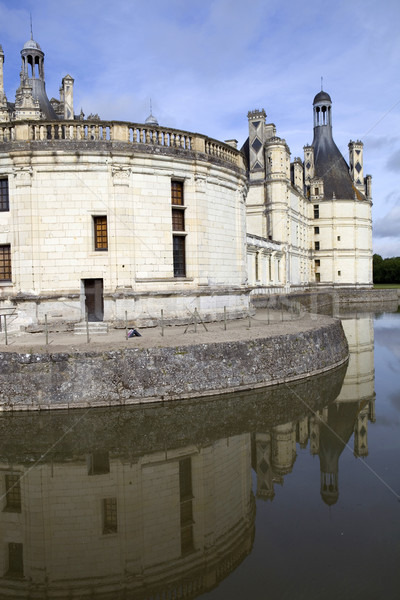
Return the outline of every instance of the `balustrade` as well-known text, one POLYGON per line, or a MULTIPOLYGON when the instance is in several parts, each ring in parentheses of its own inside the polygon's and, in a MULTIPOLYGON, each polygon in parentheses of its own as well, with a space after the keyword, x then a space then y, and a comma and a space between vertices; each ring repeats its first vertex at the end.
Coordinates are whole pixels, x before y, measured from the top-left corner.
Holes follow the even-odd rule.
POLYGON ((25 140, 37 142, 46 141, 104 142, 111 141, 179 149, 189 151, 205 152, 209 156, 216 157, 237 165, 241 164, 240 153, 228 145, 206 137, 177 130, 130 123, 95 121, 53 121, 49 122, 43 121, 11 123, 0 124, 0 143, 25 140))
POLYGON ((15 139, 15 130, 13 125, 0 125, 0 143, 2 142, 6 142, 11 141, 15 139))

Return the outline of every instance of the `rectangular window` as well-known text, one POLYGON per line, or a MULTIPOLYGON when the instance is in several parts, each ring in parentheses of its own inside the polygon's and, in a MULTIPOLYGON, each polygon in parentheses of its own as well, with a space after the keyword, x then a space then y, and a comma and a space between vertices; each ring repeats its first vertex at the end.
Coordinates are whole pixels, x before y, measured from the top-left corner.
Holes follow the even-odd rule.
POLYGON ((185 236, 173 236, 173 261, 174 277, 186 277, 185 244, 185 236))
POLYGON ((315 243, 315 248, 316 252, 318 250, 320 250, 320 242, 318 241, 316 242, 315 243))
POLYGON ((320 231, 319 227, 314 227, 314 234, 319 234, 320 232, 320 231))
POLYGON ((317 187, 315 187, 315 195, 319 195, 319 188, 317 187))
POLYGON ((183 231, 185 230, 184 217, 184 211, 179 209, 172 209, 172 225, 173 231, 183 231))
POLYGON ((8 179, 6 178, 0 178, 0 212, 9 211, 9 198, 8 179))
POLYGON ((5 477, 6 501, 6 505, 5 510, 17 512, 21 512, 21 497, 20 478, 20 474, 6 474, 5 477))
POLYGON ((10 542, 8 545, 8 567, 7 576, 13 578, 22 578, 24 573, 23 572, 23 544, 10 542))
MULTIPOLYGON (((171 202, 173 207, 172 210, 172 228, 173 232, 185 232, 185 215, 183 182, 177 181, 171 181, 171 202)), ((174 277, 186 277, 186 265, 185 246, 186 244, 184 235, 173 235, 173 265, 174 277)))
POLYGON ((95 251, 108 251, 107 221, 107 216, 95 216, 93 219, 94 225, 94 229, 95 251))
POLYGON ((174 205, 184 206, 183 186, 183 182, 179 181, 171 181, 171 203, 174 205))
POLYGON ((341 241, 341 237, 339 236, 337 236, 337 241, 341 241))
POLYGON ((117 533, 117 498, 107 498, 103 500, 103 534, 117 533))
POLYGON ((0 245, 0 281, 11 281, 11 275, 12 277, 11 268, 11 252, 10 245, 0 245))
POLYGON ((319 218, 319 205, 314 205, 314 217, 315 219, 319 218))
POLYGON ((259 279, 259 256, 258 251, 255 255, 255 280, 258 281, 259 279))
POLYGON ((320 261, 321 260, 317 259, 315 261, 315 267, 320 267, 320 261))
POLYGON ((340 269, 338 272, 338 276, 341 276, 341 272, 340 269))
POLYGON ((109 455, 108 451, 97 451, 87 456, 88 475, 97 475, 108 474, 110 471, 109 455))

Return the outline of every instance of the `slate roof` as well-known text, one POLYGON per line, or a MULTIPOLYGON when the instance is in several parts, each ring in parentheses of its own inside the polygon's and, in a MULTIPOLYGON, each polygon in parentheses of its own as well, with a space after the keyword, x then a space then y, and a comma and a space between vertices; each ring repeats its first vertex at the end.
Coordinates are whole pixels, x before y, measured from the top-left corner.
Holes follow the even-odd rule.
MULTIPOLYGON (((323 179, 324 183, 324 197, 330 201, 334 194, 337 199, 354 199, 355 195, 360 200, 365 200, 365 196, 354 186, 349 170, 349 166, 333 140, 331 124, 314 126, 314 137, 312 145, 314 148, 314 154, 315 176, 323 179)), ((314 105, 322 101, 331 101, 329 94, 322 91, 314 97, 314 105)))

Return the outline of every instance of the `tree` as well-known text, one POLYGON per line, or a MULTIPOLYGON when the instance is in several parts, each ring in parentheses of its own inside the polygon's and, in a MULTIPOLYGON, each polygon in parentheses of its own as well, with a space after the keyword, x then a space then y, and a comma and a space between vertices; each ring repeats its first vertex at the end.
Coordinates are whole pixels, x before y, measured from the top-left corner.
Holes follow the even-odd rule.
POLYGON ((384 283, 389 284, 400 283, 400 257, 395 257, 383 259, 381 255, 375 254, 373 256, 373 279, 374 283, 384 283))

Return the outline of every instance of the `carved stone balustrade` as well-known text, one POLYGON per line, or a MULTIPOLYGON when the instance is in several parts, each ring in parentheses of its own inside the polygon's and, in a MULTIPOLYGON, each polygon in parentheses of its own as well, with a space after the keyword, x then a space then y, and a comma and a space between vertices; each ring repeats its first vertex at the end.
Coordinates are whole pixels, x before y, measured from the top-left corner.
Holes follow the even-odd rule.
POLYGON ((243 156, 240 151, 227 144, 202 135, 164 127, 141 124, 112 121, 94 121, 24 121, 0 124, 0 153, 2 143, 6 144, 14 142, 44 142, 48 144, 54 142, 78 142, 96 143, 105 142, 130 144, 149 148, 176 149, 193 153, 201 153, 234 165, 240 168, 244 168, 243 156))

